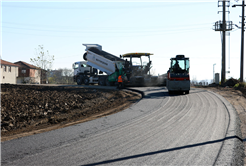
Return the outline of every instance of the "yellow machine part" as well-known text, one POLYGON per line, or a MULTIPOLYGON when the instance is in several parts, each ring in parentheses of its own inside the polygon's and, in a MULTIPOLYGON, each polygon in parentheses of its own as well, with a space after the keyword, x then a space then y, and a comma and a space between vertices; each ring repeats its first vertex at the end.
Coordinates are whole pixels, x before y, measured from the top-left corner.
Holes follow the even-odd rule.
POLYGON ((123 54, 122 57, 132 57, 130 56, 134 57, 138 57, 145 56, 154 55, 151 53, 126 53, 128 54, 123 54))

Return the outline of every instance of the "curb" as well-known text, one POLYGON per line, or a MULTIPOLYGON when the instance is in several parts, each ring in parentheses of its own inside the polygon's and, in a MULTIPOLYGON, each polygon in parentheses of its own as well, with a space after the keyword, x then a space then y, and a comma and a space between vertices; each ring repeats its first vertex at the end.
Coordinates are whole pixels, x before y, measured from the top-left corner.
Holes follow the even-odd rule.
POLYGON ((208 92, 213 94, 220 99, 226 108, 229 116, 229 122, 225 136, 222 146, 214 164, 215 165, 228 165, 239 166, 244 165, 243 156, 244 158, 244 149, 241 131, 240 126, 240 120, 238 115, 234 107, 223 97, 213 92, 209 91, 208 92))
POLYGON ((125 90, 128 90, 139 93, 143 96, 142 97, 143 99, 145 95, 144 92, 143 92, 139 90, 129 88, 125 88, 125 90))

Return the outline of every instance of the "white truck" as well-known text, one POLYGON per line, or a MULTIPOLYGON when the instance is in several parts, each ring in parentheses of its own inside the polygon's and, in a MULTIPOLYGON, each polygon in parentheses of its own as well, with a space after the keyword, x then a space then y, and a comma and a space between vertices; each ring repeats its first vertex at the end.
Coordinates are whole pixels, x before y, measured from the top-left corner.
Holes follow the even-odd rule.
POLYGON ((98 73, 97 69, 94 68, 88 65, 86 61, 78 61, 80 62, 76 62, 73 64, 74 74, 74 81, 77 82, 78 85, 82 85, 83 84, 87 85, 92 84, 97 84, 98 82, 98 73), (90 77, 88 76, 89 74, 90 76, 90 77))
MULTIPOLYGON (((123 70, 125 61, 122 59, 116 56, 102 50, 102 46, 98 44, 82 44, 87 47, 85 48, 86 53, 82 56, 85 61, 76 62, 73 64, 74 74, 74 80, 78 85, 85 84, 85 85, 98 83, 100 85, 114 85, 117 81, 119 74, 124 75, 123 70)), ((128 78, 124 77, 123 77, 124 80, 128 78)))

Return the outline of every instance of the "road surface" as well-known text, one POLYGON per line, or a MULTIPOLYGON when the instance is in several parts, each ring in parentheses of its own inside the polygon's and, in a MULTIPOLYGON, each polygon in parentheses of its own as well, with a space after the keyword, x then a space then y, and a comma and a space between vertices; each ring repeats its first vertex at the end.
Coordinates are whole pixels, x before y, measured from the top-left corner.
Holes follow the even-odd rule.
POLYGON ((225 165, 235 164, 242 165, 241 154, 241 142, 238 137, 238 127, 237 117, 232 107, 225 99, 220 96, 208 91, 196 89, 192 89, 188 95, 169 95, 164 87, 144 87, 140 88, 133 88, 145 92, 143 99, 122 112, 84 123, 44 133, 9 141, 3 142, 1 146, 2 152, 2 165, 57 165, 61 166, 74 165, 78 166, 83 165, 225 165))

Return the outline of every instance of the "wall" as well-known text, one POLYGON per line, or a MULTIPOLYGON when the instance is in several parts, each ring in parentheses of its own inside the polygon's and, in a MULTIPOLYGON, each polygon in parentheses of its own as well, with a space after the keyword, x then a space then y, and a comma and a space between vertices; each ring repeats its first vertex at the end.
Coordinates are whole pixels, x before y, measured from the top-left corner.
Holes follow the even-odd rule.
POLYGON ((34 69, 23 68, 19 68, 19 75, 17 79, 17 83, 21 83, 36 84, 40 84, 41 80, 40 78, 41 74, 39 73, 42 71, 34 69), (24 70, 25 70, 25 73, 21 72, 24 70))
POLYGON ((35 70, 35 76, 34 74, 35 79, 35 83, 36 83, 40 84, 41 82, 41 70, 35 70))
POLYGON ((30 69, 20 67, 19 69, 19 73, 18 76, 21 77, 29 77, 30 73, 30 69), (24 71, 24 72, 23 73, 23 71, 24 71))
POLYGON ((18 71, 18 67, 14 66, 1 65, 1 70, 0 83, 5 83, 16 84, 17 82, 18 71), (6 67, 6 71, 4 71, 4 67, 6 67), (11 67, 11 71, 9 71, 9 67, 11 67))
POLYGON ((35 77, 35 69, 29 69, 30 71, 29 77, 35 77))
POLYGON ((0 83, 2 83, 3 79, 3 68, 2 67, 4 66, 0 65, 0 83))

